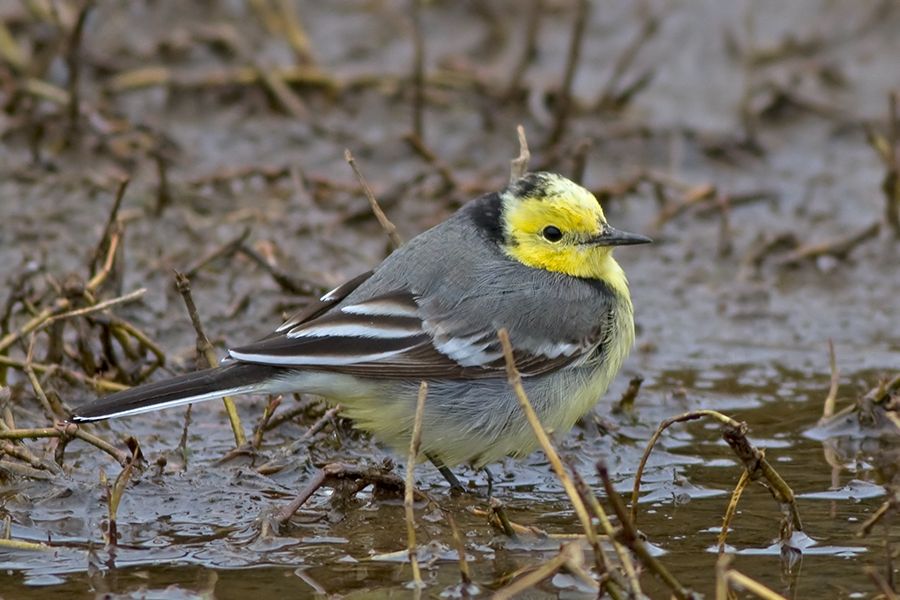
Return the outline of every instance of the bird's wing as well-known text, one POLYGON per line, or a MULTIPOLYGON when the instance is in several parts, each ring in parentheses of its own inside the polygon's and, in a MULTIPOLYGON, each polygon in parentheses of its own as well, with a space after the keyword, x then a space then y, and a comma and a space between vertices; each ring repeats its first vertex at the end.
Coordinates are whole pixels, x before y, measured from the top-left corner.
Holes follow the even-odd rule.
POLYGON ((282 332, 320 316, 336 305, 372 276, 374 271, 370 270, 351 279, 335 288, 309 304, 286 319, 283 324, 275 330, 276 334, 282 332))
MULTIPOLYGON (((311 318, 288 320, 275 334, 256 343, 229 350, 230 358, 238 361, 276 366, 320 369, 373 378, 440 378, 473 379, 502 376, 505 365, 496 329, 505 325, 495 323, 491 315, 473 313, 469 319, 461 319, 458 310, 426 305, 409 290, 398 290, 353 302, 347 302, 322 309, 311 318)), ((524 347, 516 347, 516 331, 510 328, 516 363, 522 375, 536 375, 557 369, 584 358, 587 351, 599 344, 601 339, 562 340, 534 345, 523 334, 524 347)))

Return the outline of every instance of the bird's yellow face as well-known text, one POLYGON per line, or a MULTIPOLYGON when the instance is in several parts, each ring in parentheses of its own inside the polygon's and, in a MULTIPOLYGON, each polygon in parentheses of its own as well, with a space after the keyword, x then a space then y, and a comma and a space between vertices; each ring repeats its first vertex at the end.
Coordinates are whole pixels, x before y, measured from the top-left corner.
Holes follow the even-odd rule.
POLYGON ((624 289, 626 285, 624 273, 612 256, 613 246, 650 242, 649 238, 619 231, 609 226, 599 202, 588 190, 561 176, 549 173, 531 173, 512 184, 502 195, 502 217, 505 243, 504 249, 508 256, 528 266, 577 277, 603 280, 616 289, 624 289))

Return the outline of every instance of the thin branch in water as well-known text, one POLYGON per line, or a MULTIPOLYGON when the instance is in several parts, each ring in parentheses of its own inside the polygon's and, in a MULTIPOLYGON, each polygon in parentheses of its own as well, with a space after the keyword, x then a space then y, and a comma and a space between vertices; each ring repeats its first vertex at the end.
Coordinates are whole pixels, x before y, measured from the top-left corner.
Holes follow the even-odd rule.
POLYGON ((830 371, 831 375, 830 382, 829 391, 824 403, 823 412, 820 423, 831 418, 834 414, 839 384, 840 373, 837 366, 835 350, 833 340, 829 338, 828 343, 830 371))
POLYGON ((659 577, 679 600, 693 600, 699 597, 681 584, 671 573, 649 550, 641 537, 629 515, 622 500, 614 488, 605 462, 601 459, 597 463, 597 471, 603 483, 608 500, 620 522, 621 532, 618 539, 638 556, 645 567, 659 577))
POLYGON ((733 491, 723 519, 722 527, 717 541, 719 554, 723 554, 725 550, 725 546, 730 526, 737 509, 740 498, 744 490, 750 482, 750 473, 745 469, 742 473, 740 478, 733 491))
POLYGON ((414 516, 414 468, 420 452, 421 443, 422 423, 425 402, 428 390, 428 383, 423 380, 420 384, 413 427, 410 442, 406 472, 404 496, 404 504, 407 533, 407 542, 408 554, 412 569, 414 585, 418 589, 424 588, 418 560, 414 516))
POLYGON ((498 337, 502 345, 509 385, 513 388, 518 401, 540 445, 547 456, 556 475, 572 503, 587 538, 592 545, 596 543, 597 537, 588 512, 560 458, 542 425, 524 390, 520 375, 516 366, 511 343, 506 328, 501 328, 498 332, 498 337))
POLYGON ((641 375, 637 375, 630 380, 628 386, 618 402, 614 407, 612 413, 631 413, 634 407, 634 403, 637 397, 644 379, 641 375))
POLYGON ((468 586, 472 584, 472 577, 466 557, 465 545, 452 513, 448 511, 443 511, 451 528, 452 536, 458 557, 458 562, 461 580, 464 586, 468 586))

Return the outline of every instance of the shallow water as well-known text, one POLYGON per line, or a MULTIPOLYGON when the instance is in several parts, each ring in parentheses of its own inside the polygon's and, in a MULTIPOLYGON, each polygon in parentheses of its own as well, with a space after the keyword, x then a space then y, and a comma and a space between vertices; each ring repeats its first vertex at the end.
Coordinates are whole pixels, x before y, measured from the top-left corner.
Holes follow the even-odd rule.
MULTIPOLYGON (((152 216, 157 182, 152 160, 122 161, 100 148, 47 154, 44 166, 31 164, 26 136, 8 134, 0 151, 0 260, 12 272, 30 260, 58 278, 83 267, 101 232, 112 199, 92 185, 124 170, 134 177, 123 207, 127 222, 121 291, 147 287, 143 301, 115 309, 160 342, 174 371, 191 366, 194 332, 171 282, 171 269, 184 267, 252 225, 249 242, 285 270, 328 288, 378 263, 387 247, 341 156, 348 146, 406 239, 439 221, 475 191, 503 185, 514 150, 514 124, 524 121, 539 163, 569 173, 573 146, 583 137, 593 141, 584 181, 594 189, 626 179, 639 168, 658 170, 691 184, 712 183, 724 194, 766 191, 772 198, 730 209, 730 253, 722 253, 719 215, 690 211, 655 229, 659 209, 648 186, 604 207, 612 224, 655 236, 657 244, 618 252, 631 284, 638 332, 635 352, 592 416, 557 443, 595 490, 601 489, 593 463, 606 459, 618 490, 627 496, 644 446, 661 420, 689 410, 712 407, 748 424, 750 436, 797 494, 806 534, 792 564, 783 559, 778 543, 781 508, 758 483, 745 490, 728 541, 735 568, 789 597, 870 597, 876 592, 863 567, 885 568, 885 540, 900 541, 897 522, 862 539, 854 533, 884 500, 886 479, 896 475, 898 436, 871 431, 853 421, 831 431, 816 428, 829 387, 828 340, 833 339, 840 373, 839 407, 847 405, 900 366, 898 244, 887 233, 858 247, 844 260, 824 258, 790 269, 766 262, 752 275, 741 264, 765 236, 789 231, 813 243, 852 232, 881 217, 881 167, 858 124, 884 119, 886 91, 895 86, 900 12, 890 9, 873 25, 859 5, 808 1, 757 7, 756 3, 673 3, 661 13, 660 32, 641 49, 629 74, 652 68, 656 76, 623 115, 584 111, 573 119, 561 161, 539 150, 548 126, 541 94, 499 106, 466 86, 432 85, 425 139, 459 179, 460 189, 444 194, 439 176, 401 141, 410 121, 409 94, 387 86, 328 94, 301 90, 314 119, 304 122, 279 115, 260 90, 145 90, 112 96, 108 101, 120 114, 166 133, 177 150, 169 175, 175 199, 160 217, 152 216), (741 137, 741 91, 765 81, 786 82, 805 97, 840 108, 841 119, 796 108, 762 120, 757 133, 766 153, 724 161, 709 157, 708 148, 741 137), (724 50, 729 34, 764 49, 792 37, 840 40, 812 52, 748 72, 724 50), (307 184, 303 192, 290 177, 249 176, 215 184, 196 181, 249 164, 267 168, 295 167, 307 184), (632 375, 646 378, 631 415, 610 411, 632 375), (817 76, 823 65, 843 73, 846 83, 835 90, 817 76)), ((268 477, 254 469, 303 434, 318 414, 315 410, 266 434, 260 455, 218 462, 234 445, 222 408, 216 403, 194 407, 186 465, 176 449, 184 421, 181 409, 96 426, 109 439, 137 436, 149 466, 134 477, 118 509, 119 548, 105 549, 101 532, 107 509, 98 470, 114 478, 120 467, 105 455, 76 441, 67 449, 66 475, 50 481, 11 477, 0 484, 0 516, 9 517, 13 539, 51 542, 51 551, 0 551, 0 597, 163 597, 412 596, 402 502, 364 491, 350 501, 321 490, 276 537, 258 538, 259 521, 292 498, 323 462, 377 463, 393 456, 340 420, 298 451, 288 468, 268 477)), ((716 540, 728 498, 742 471, 714 424, 696 422, 675 426, 661 438, 644 474, 638 525, 682 584, 709 595, 713 592, 716 540)), ((86 26, 85 99, 98 103, 107 72, 161 63, 187 71, 240 62, 196 40, 185 50, 158 49, 158 40, 191 38, 205 23, 231 23, 260 60, 283 65, 293 58, 282 41, 265 33, 252 11, 239 2, 210 2, 202 14, 183 4, 99 5, 86 26)), ((321 66, 338 77, 407 73, 410 43, 402 6, 347 3, 335 6, 299 3, 321 66)), ((299 299, 282 291, 267 274, 242 256, 211 263, 192 280, 208 335, 222 347, 266 334, 299 299)), ((426 464, 416 470, 418 485, 451 510, 464 536, 474 580, 485 594, 523 567, 539 564, 558 552, 559 540, 509 540, 470 511, 484 500, 450 497, 440 476, 426 464)), ((473 63, 505 77, 515 58, 525 18, 508 3, 495 4, 510 43, 490 59, 484 43, 499 35, 477 11, 451 3, 426 5, 428 68, 473 63)), ((581 531, 572 509, 541 452, 493 467, 496 493, 514 521, 561 535, 581 531)), ((629 1, 595 4, 574 90, 585 105, 602 89, 617 55, 639 28, 629 1)), ((416 515, 428 595, 457 597, 462 590, 447 519, 421 504, 416 515)), ((551 2, 541 30, 541 52, 525 81, 537 91, 557 85, 565 54, 573 6, 551 2)), ((28 385, 10 371, 18 426, 45 426, 28 385)), ((594 597, 571 576, 559 574, 531 592, 531 597, 594 597)), ((264 398, 239 402, 247 429, 263 412, 264 398)), ((93 393, 52 380, 68 404, 76 405, 93 393)), ((666 597, 662 585, 648 574, 641 579, 651 597, 666 597)), ((463 470, 462 478, 483 487, 484 475, 463 470)), ((65 68, 58 66, 47 77, 63 85, 65 68)), ((20 39, 37 31, 13 27, 20 39)))

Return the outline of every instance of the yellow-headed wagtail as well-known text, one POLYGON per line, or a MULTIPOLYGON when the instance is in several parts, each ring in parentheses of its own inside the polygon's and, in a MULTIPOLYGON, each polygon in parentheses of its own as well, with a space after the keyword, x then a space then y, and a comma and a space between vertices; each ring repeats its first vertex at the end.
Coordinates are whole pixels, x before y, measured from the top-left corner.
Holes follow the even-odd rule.
POLYGON ((507 328, 526 391, 544 427, 565 432, 599 400, 630 350, 634 339, 633 310, 625 274, 612 255, 614 246, 650 243, 647 237, 611 228, 598 201, 590 192, 561 176, 549 173, 530 173, 505 188, 468 203, 446 221, 417 236, 385 259, 378 267, 332 290, 258 342, 231 349, 222 366, 119 392, 80 407, 71 420, 85 422, 140 413, 238 394, 314 393, 340 405, 356 425, 401 451, 408 447, 420 382, 427 379, 429 386, 422 426, 422 452, 448 476, 446 467, 468 462, 481 466, 509 455, 525 456, 538 444, 508 383, 497 330, 507 328))

